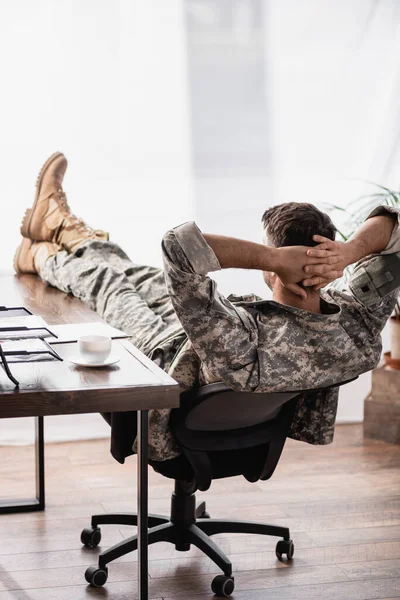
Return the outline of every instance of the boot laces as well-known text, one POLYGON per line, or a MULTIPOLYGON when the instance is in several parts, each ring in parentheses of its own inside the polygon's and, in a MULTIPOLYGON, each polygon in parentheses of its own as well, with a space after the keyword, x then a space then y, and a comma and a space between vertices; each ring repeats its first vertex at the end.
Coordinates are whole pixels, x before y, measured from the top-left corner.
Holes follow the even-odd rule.
MULTIPOLYGON (((60 203, 60 210, 70 222, 70 226, 79 229, 77 230, 85 233, 89 233, 93 232, 97 234, 97 231, 95 231, 90 227, 80 218, 71 212, 70 208, 68 203, 66 194, 62 188, 59 188, 56 193, 59 197, 60 203)), ((36 186, 38 186, 40 179, 42 175, 42 169, 38 175, 36 181, 36 186)))
POLYGON ((59 196, 60 204, 60 209, 67 219, 68 219, 70 227, 74 227, 78 229, 78 231, 87 232, 91 232, 92 230, 83 220, 71 212, 67 199, 66 193, 60 188, 57 192, 59 196))

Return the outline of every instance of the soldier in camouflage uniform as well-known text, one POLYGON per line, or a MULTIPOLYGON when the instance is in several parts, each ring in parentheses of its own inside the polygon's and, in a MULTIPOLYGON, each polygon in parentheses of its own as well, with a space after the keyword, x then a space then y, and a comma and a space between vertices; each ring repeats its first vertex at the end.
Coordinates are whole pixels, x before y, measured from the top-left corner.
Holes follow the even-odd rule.
MULTIPOLYGON (((172 376, 184 390, 193 386, 220 381, 238 391, 269 392, 313 390, 300 394, 289 437, 313 444, 327 444, 332 441, 338 400, 338 389, 319 389, 353 378, 375 367, 381 356, 381 331, 394 308, 400 285, 400 235, 398 210, 381 207, 375 210, 351 243, 333 242, 334 229, 328 217, 310 205, 282 205, 264 213, 267 246, 202 233, 192 221, 165 233, 162 244, 164 270, 136 264, 102 232, 92 230, 70 213, 61 185, 67 163, 63 154, 57 153, 47 161, 39 177, 35 204, 25 217, 22 227, 23 241, 16 254, 15 263, 16 272, 36 272, 49 284, 84 301, 109 323, 130 335, 132 343, 172 376), (274 292, 274 300, 268 301, 255 297, 224 297, 208 274, 225 267, 261 269, 274 292), (290 243, 293 232, 304 219, 303 211, 319 229, 300 234, 299 243, 290 243), (340 286, 319 290, 357 260, 356 267, 340 286), (274 244, 277 229, 287 237, 274 244), (314 239, 312 233, 323 234, 314 239)), ((170 410, 152 410, 149 416, 149 452, 151 460, 164 461, 179 456, 179 450, 168 427, 170 410)))

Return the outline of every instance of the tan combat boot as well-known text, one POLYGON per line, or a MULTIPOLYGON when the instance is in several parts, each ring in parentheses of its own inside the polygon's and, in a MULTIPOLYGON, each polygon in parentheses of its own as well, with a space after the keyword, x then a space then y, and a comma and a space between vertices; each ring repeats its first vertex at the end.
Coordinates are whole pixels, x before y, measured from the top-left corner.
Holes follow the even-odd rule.
POLYGON ((21 234, 25 237, 37 241, 47 241, 55 243, 72 253, 83 242, 94 239, 101 240, 108 240, 108 233, 96 230, 89 227, 80 219, 71 213, 62 185, 65 172, 68 164, 64 155, 56 151, 44 164, 37 179, 35 200, 32 208, 26 211, 21 227, 21 234))
POLYGON ((35 242, 27 238, 23 238, 22 242, 15 252, 14 259, 14 268, 17 274, 27 273, 40 274, 47 259, 61 250, 60 246, 51 242, 35 242))

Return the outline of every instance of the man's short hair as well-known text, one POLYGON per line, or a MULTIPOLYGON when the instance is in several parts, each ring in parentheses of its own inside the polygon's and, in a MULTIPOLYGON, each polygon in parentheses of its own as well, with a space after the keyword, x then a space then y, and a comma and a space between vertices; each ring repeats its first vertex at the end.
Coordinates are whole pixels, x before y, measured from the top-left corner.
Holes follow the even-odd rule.
POLYGON ((263 215, 262 221, 269 244, 275 247, 292 246, 297 245, 314 246, 318 243, 311 238, 316 234, 324 236, 332 240, 335 240, 336 229, 329 216, 311 204, 290 202, 272 207, 266 210, 263 215))

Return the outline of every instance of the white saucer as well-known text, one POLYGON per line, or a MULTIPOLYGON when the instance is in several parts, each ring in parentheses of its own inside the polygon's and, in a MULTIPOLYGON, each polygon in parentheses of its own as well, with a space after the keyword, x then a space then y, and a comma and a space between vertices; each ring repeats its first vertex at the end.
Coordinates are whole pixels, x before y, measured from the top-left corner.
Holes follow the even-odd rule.
POLYGON ((109 366, 119 362, 120 361, 120 357, 112 353, 108 358, 101 362, 95 363, 89 363, 84 360, 81 356, 77 355, 72 356, 67 358, 68 361, 74 364, 85 367, 93 367, 97 368, 102 367, 109 366))

